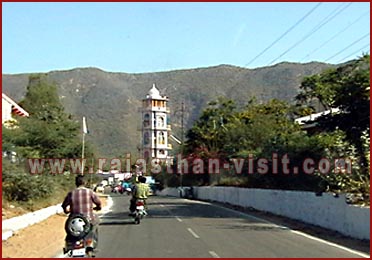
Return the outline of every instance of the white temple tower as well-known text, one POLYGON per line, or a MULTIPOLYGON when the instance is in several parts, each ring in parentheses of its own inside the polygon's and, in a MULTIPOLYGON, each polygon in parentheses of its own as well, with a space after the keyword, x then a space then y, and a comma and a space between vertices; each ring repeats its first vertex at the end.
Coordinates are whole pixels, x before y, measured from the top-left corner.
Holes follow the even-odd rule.
POLYGON ((153 83, 153 87, 149 91, 145 99, 142 100, 142 110, 141 108, 142 116, 142 145, 142 154, 143 158, 147 161, 150 159, 155 158, 162 160, 168 159, 168 151, 172 149, 170 144, 168 144, 168 139, 170 132, 170 125, 168 125, 168 118, 169 110, 167 107, 168 97, 164 96, 161 96, 159 91, 153 83))

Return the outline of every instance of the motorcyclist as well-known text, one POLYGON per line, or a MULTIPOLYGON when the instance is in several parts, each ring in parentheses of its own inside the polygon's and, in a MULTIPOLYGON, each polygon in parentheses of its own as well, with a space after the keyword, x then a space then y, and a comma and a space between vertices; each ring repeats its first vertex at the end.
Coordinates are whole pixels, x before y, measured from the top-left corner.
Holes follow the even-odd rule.
MULTIPOLYGON (((132 193, 132 197, 130 205, 130 209, 131 213, 129 215, 133 216, 136 206, 136 201, 139 199, 143 200, 144 202, 145 209, 147 210, 147 205, 146 201, 148 197, 149 193, 149 187, 146 183, 146 177, 142 176, 138 176, 135 187, 133 189, 132 193)), ((146 210, 145 213, 146 214, 147 214, 146 210)))
MULTIPOLYGON (((62 204, 63 209, 66 214, 70 213, 70 217, 74 214, 80 214, 86 217, 90 222, 92 226, 91 232, 87 236, 92 236, 97 245, 98 239, 98 230, 99 218, 94 214, 93 210, 100 210, 102 204, 98 196, 92 190, 85 187, 86 181, 83 175, 78 175, 75 180, 76 188, 68 193, 64 200, 62 204)), ((66 243, 69 239, 68 233, 66 237, 66 243)))
POLYGON ((123 192, 125 192, 129 195, 131 191, 131 189, 130 185, 127 180, 124 180, 122 183, 123 192))

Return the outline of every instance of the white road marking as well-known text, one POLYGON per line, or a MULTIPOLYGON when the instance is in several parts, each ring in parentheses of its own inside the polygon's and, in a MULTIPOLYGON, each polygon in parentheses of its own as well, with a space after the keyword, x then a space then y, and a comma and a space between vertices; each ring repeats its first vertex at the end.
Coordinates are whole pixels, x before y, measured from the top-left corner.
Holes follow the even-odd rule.
POLYGON ((360 256, 366 258, 370 258, 370 255, 354 250, 328 241, 312 236, 302 232, 293 230, 290 230, 290 232, 291 232, 298 235, 303 236, 310 239, 326 244, 332 246, 346 251, 360 256))
POLYGON ((217 253, 213 251, 209 251, 209 254, 214 258, 220 258, 220 257, 217 253))
POLYGON ((370 255, 362 252, 345 247, 332 242, 327 241, 310 235, 299 231, 295 231, 285 226, 276 224, 261 218, 253 216, 249 214, 236 211, 232 209, 226 208, 222 206, 213 204, 208 202, 200 201, 193 201, 200 204, 206 204, 233 212, 239 214, 239 215, 248 217, 268 224, 273 224, 271 225, 276 226, 281 229, 285 229, 293 233, 324 244, 338 248, 365 258, 370 258, 370 255))
POLYGON ((190 228, 186 229, 196 238, 199 239, 197 238, 201 238, 190 228))
POLYGON ((186 202, 190 202, 190 204, 195 203, 195 204, 199 204, 210 205, 216 206, 218 205, 214 205, 209 202, 194 200, 191 201, 187 199, 181 199, 186 202))
MULTIPOLYGON (((172 213, 170 209, 166 208, 166 209, 170 216, 171 215, 172 217, 172 213)), ((182 219, 181 220, 178 216, 174 216, 179 222, 183 222, 182 219)), ((159 205, 164 208, 165 206, 162 204, 159 205)))

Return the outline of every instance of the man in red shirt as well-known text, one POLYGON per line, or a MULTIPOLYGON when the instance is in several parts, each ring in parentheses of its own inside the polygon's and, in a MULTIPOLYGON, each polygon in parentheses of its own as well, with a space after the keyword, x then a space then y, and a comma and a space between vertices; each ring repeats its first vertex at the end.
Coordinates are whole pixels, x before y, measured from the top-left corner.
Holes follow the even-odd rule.
POLYGON ((91 223, 93 227, 92 228, 93 237, 98 243, 98 230, 99 218, 94 214, 93 209, 100 210, 101 208, 101 202, 97 195, 90 189, 85 187, 86 183, 83 175, 78 175, 75 180, 76 188, 67 194, 62 204, 62 208, 66 214, 70 213, 70 215, 75 214, 81 214, 85 216, 91 223), (93 206, 96 205, 96 207, 93 206))

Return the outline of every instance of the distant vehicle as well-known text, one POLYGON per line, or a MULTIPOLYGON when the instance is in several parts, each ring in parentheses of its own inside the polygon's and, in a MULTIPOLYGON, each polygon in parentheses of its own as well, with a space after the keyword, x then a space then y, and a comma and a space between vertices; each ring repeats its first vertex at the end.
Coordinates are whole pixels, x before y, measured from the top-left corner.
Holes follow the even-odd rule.
POLYGON ((158 185, 156 183, 153 183, 149 184, 150 189, 149 194, 150 195, 156 195, 157 189, 158 189, 158 185))
POLYGON ((130 188, 126 188, 124 189, 123 187, 123 193, 126 193, 128 196, 132 194, 132 189, 130 188))
POLYGON ((192 186, 190 187, 178 187, 180 197, 182 198, 193 199, 194 197, 194 191, 192 186))
POLYGON ((115 186, 114 186, 112 190, 112 192, 117 193, 123 194, 124 190, 122 186, 120 184, 115 186))
POLYGON ((104 193, 104 185, 101 183, 99 184, 94 188, 94 192, 104 193))
POLYGON ((150 185, 155 184, 155 180, 154 177, 150 176, 144 176, 146 179, 146 183, 150 185))

